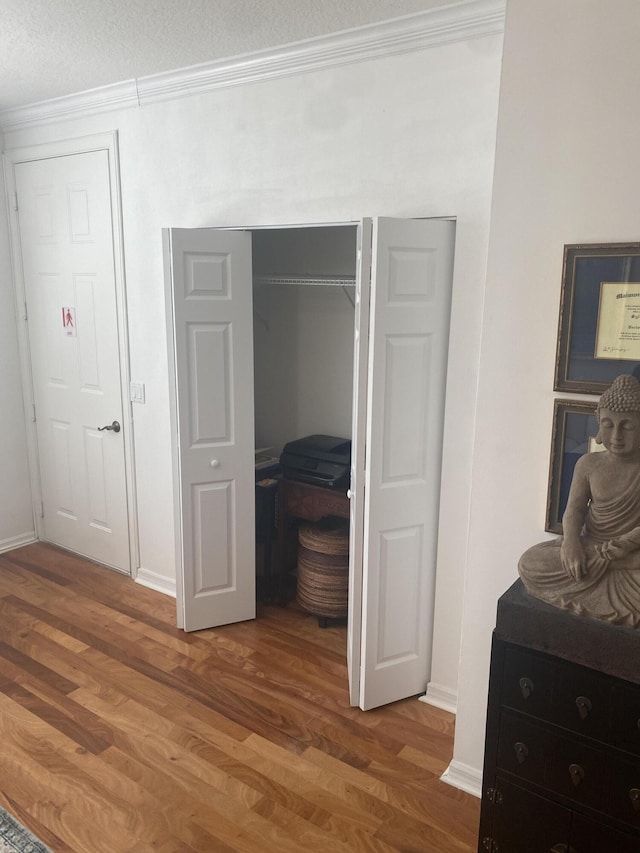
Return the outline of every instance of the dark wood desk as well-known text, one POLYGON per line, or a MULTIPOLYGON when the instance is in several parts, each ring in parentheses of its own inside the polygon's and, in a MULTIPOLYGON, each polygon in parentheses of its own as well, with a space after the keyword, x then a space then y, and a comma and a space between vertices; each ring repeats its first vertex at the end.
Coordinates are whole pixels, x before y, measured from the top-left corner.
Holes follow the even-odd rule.
POLYGON ((297 520, 318 521, 325 517, 332 516, 348 519, 350 515, 350 503, 345 490, 334 491, 330 489, 283 478, 279 481, 278 494, 277 526, 278 534, 278 596, 281 603, 286 604, 286 578, 292 561, 288 552, 288 534, 292 522, 297 520))

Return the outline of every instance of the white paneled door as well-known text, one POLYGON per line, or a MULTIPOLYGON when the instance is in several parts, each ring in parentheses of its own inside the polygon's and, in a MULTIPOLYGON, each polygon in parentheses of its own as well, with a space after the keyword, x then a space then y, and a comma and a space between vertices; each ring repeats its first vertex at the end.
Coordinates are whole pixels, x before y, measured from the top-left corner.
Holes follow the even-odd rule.
POLYGON ((100 150, 15 164, 21 260, 25 291, 41 485, 44 539, 127 573, 131 571, 123 430, 128 427, 123 418, 114 260, 114 247, 108 150, 100 150))
POLYGON ((367 392, 366 397, 366 442, 361 645, 359 706, 365 710, 425 691, 430 672, 446 376, 454 250, 455 222, 443 220, 408 220, 381 218, 374 221, 372 253, 367 392))
POLYGON ((168 306, 171 375, 174 442, 174 482, 176 499, 177 583, 178 625, 188 631, 255 618, 255 491, 251 239, 250 233, 207 229, 171 229, 164 232, 168 306))

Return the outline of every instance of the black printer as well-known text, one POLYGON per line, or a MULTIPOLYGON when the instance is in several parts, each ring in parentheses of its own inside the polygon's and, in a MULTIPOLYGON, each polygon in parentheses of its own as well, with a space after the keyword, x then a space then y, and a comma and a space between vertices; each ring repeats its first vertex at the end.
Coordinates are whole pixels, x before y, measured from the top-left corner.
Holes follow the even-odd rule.
POLYGON ((345 488, 349 481, 351 454, 351 440, 327 435, 312 435, 286 443, 279 460, 283 474, 289 479, 335 489, 345 488))

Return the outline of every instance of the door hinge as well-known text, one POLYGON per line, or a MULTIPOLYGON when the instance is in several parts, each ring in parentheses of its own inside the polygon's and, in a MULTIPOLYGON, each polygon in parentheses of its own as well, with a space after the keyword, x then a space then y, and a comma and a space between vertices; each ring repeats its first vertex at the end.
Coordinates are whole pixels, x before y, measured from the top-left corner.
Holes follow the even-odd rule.
POLYGON ((45 514, 44 510, 44 506, 43 501, 40 501, 40 517, 43 518, 44 518, 45 514))
POLYGON ((13 209, 14 211, 18 211, 19 207, 18 206, 18 195, 16 191, 14 191, 13 194, 13 209))
POLYGON ((488 836, 483 838, 482 843, 482 848, 483 853, 500 853, 500 848, 496 841, 488 836))
POLYGON ((23 319, 26 321, 28 321, 28 312, 27 303, 25 300, 24 305, 24 310, 23 319))
POLYGON ((32 422, 34 422, 35 423, 37 419, 36 416, 36 407, 35 403, 32 403, 32 422))
POLYGON ((502 805, 503 801, 503 796, 500 791, 496 788, 491 787, 486 790, 485 795, 488 800, 492 803, 496 805, 502 805))

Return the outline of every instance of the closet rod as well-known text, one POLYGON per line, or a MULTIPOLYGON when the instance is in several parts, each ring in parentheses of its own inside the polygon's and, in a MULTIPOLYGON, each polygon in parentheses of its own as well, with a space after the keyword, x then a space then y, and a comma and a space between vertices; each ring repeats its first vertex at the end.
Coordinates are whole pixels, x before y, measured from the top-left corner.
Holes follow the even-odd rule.
POLYGON ((355 276, 331 277, 293 276, 289 277, 285 276, 254 276, 254 284, 277 284, 310 285, 335 286, 355 286, 355 276))

